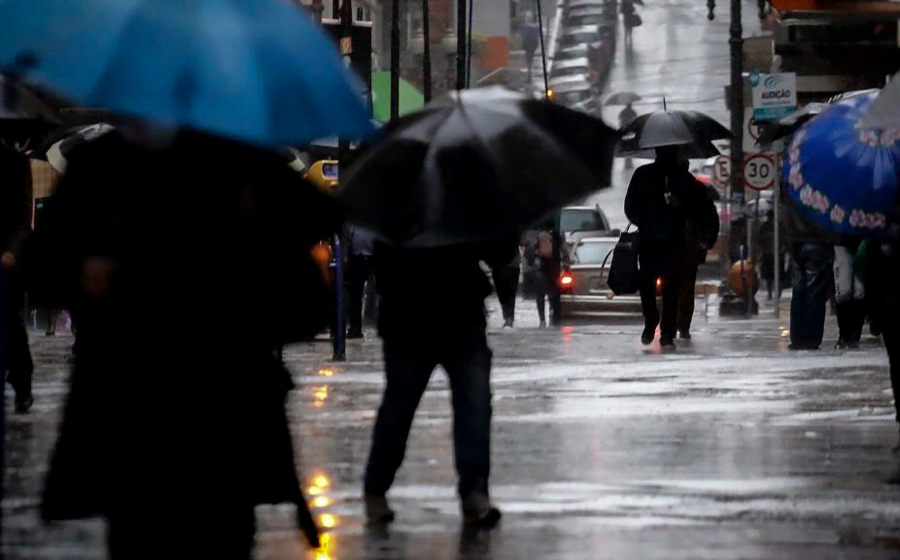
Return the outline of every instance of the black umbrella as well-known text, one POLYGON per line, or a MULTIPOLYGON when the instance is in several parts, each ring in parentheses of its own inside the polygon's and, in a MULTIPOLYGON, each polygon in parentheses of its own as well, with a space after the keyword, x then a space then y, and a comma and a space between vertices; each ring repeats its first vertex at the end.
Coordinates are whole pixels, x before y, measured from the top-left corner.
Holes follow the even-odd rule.
POLYGON ((618 155, 635 157, 649 149, 667 146, 683 146, 685 150, 695 154, 689 157, 712 157, 719 154, 718 150, 712 145, 712 141, 732 138, 730 131, 711 117, 695 111, 664 110, 638 116, 622 129, 623 136, 617 151, 618 155))
POLYGON ((33 158, 46 160, 57 172, 63 173, 66 169, 69 155, 73 149, 83 144, 94 140, 113 130, 114 126, 104 123, 98 123, 93 125, 81 126, 56 130, 47 135, 42 143, 30 154, 33 158))
POLYGON ((760 128, 760 133, 756 143, 761 147, 765 147, 780 139, 791 135, 804 124, 820 113, 828 106, 824 103, 809 103, 801 109, 790 114, 778 120, 765 122, 760 128))
POLYGON ((30 151, 49 132, 58 127, 58 115, 55 109, 45 102, 36 94, 13 80, 0 75, 0 146, 24 153, 30 151))
POLYGON ((386 137, 358 159, 345 176, 339 197, 349 205, 353 220, 376 231, 383 240, 404 247, 434 247, 513 236, 552 211, 609 185, 617 132, 595 118, 544 100, 536 100, 498 87, 457 92, 443 98, 385 128, 386 137))

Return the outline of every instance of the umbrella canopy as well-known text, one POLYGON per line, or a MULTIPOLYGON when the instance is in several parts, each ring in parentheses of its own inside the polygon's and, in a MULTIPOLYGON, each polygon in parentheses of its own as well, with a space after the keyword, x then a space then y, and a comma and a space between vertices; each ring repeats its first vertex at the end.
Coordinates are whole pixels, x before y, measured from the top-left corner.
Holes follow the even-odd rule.
POLYGON ((615 105, 627 105, 639 101, 641 96, 632 92, 617 92, 608 97, 604 104, 608 106, 615 105))
POLYGON ((787 153, 784 175, 790 197, 804 215, 818 225, 831 231, 866 237, 884 234, 887 226, 887 216, 893 209, 897 201, 900 158, 900 129, 880 131, 856 128, 875 98, 875 94, 866 94, 847 99, 831 106, 796 132, 787 153))
MULTIPOLYGON (((373 111, 375 119, 382 122, 387 122, 391 119, 390 110, 391 91, 390 72, 373 72, 372 77, 373 111)), ((409 82, 401 78, 399 82, 399 114, 402 116, 420 109, 424 106, 424 96, 409 82)))
POLYGON ((64 173, 67 168, 69 155, 73 149, 87 142, 91 142, 113 130, 113 126, 103 123, 85 126, 67 130, 65 135, 61 137, 55 137, 50 145, 43 147, 43 153, 32 154, 33 157, 43 157, 58 173, 64 173))
POLYGON ((0 145, 9 149, 25 153, 29 152, 47 134, 58 126, 58 116, 56 110, 42 100, 38 95, 14 81, 0 75, 0 145))
POLYGON ((0 2, 0 67, 86 106, 103 107, 165 125, 188 127, 268 147, 301 144, 332 134, 355 140, 371 131, 360 85, 343 65, 333 44, 302 10, 282 0, 196 0, 96 0, 81 2, 62 0, 0 2))
POLYGON ((814 117, 822 112, 828 105, 824 103, 809 103, 799 110, 792 113, 778 120, 765 123, 762 127, 757 141, 757 145, 762 146, 767 146, 780 139, 791 135, 801 126, 814 117))
POLYGON ((355 222, 373 229, 384 241, 407 248, 435 247, 518 236, 523 229, 554 210, 609 185, 614 149, 619 134, 600 120, 544 100, 538 100, 497 87, 458 92, 440 99, 386 127, 386 137, 357 160, 344 176, 339 197, 348 205, 355 222))
POLYGON ((877 98, 871 105, 858 124, 858 127, 884 130, 889 129, 896 129, 900 128, 900 80, 896 74, 886 86, 882 89, 877 98))
POLYGON ((686 151, 693 153, 695 158, 712 157, 719 154, 718 150, 712 145, 712 141, 731 138, 731 132, 709 116, 695 111, 664 110, 639 116, 624 127, 621 141, 618 148, 618 155, 636 157, 650 149, 668 146, 684 146, 686 151))

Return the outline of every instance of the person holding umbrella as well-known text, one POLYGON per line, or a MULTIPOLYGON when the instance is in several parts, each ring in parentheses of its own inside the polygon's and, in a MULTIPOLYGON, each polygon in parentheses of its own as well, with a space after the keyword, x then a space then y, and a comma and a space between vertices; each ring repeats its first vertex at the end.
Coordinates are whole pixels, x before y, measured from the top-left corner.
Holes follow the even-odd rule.
POLYGON ((377 413, 363 485, 366 514, 372 523, 390 523, 395 517, 386 496, 403 461, 413 417, 435 367, 441 364, 449 376, 454 419, 453 435, 461 513, 465 525, 485 528, 495 526, 501 515, 490 499, 491 351, 486 340, 484 300, 491 290, 479 261, 501 268, 513 260, 522 232, 554 210, 609 184, 617 133, 597 119, 544 100, 538 100, 500 88, 485 88, 453 93, 392 124, 389 135, 362 155, 345 175, 339 196, 349 208, 351 219, 374 230, 384 242, 376 245, 374 261, 381 306, 379 325, 383 340, 386 384, 383 399, 377 413), (431 280, 428 286, 407 281, 410 269, 431 280), (427 320, 429 329, 410 328, 427 320))
POLYGON ((20 413, 26 413, 33 405, 32 384, 33 365, 22 315, 24 288, 20 274, 25 242, 31 230, 33 204, 31 167, 28 159, 25 155, 0 147, 0 226, 0 298, 0 311, 6 314, 1 320, 6 322, 8 362, 0 373, 12 386, 15 392, 15 410, 20 413))

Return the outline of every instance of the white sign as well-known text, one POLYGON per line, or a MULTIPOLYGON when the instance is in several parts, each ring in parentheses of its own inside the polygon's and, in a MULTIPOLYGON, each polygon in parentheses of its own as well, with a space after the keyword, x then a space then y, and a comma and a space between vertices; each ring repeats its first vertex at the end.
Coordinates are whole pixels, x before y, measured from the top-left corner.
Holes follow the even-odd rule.
POLYGON ((743 172, 745 186, 754 190, 761 191, 769 188, 774 185, 776 177, 776 168, 774 159, 771 154, 758 153, 746 156, 743 172))
POLYGON ((750 75, 749 80, 752 92, 754 117, 757 121, 773 120, 778 119, 795 111, 797 107, 796 73, 760 74, 755 72, 750 75))
POLYGON ((716 186, 721 188, 727 186, 730 181, 730 171, 731 167, 730 160, 727 156, 722 155, 717 157, 713 165, 713 180, 716 186))

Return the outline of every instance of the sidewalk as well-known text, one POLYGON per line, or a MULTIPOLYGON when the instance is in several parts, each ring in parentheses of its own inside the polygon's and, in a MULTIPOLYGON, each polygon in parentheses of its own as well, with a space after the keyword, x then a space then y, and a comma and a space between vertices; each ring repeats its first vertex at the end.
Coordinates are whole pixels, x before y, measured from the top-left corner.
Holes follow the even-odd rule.
MULTIPOLYGON (((572 325, 559 329, 538 330, 533 302, 519 302, 516 330, 500 329, 499 312, 490 314, 490 341, 495 351, 493 496, 506 513, 501 528, 492 534, 472 535, 461 532, 455 497, 448 386, 443 375, 436 374, 417 414, 405 464, 390 495, 399 515, 388 536, 365 529, 360 498, 360 480, 383 380, 379 341, 371 337, 348 345, 348 363, 332 364, 327 343, 295 344, 284 353, 297 385, 289 404, 305 486, 318 486, 315 514, 332 527, 324 550, 306 554, 293 530, 290 507, 260 507, 257 558, 373 559, 548 558, 567 560, 590 558, 751 558, 755 559, 896 558, 900 544, 900 489, 882 484, 898 462, 887 452, 897 439, 884 352, 877 340, 866 339, 862 351, 787 352, 787 313, 777 320, 765 304, 759 317, 747 320, 699 316, 695 317, 694 340, 669 355, 639 344, 640 321, 572 325)), ((66 359, 70 337, 32 338, 37 364, 34 413, 9 419, 7 493, 2 504, 4 523, 0 554, 7 560, 105 558, 101 522, 65 523, 47 530, 39 524, 36 507, 66 388, 66 359)), ((829 317, 826 341, 835 340, 834 318, 829 317)))

